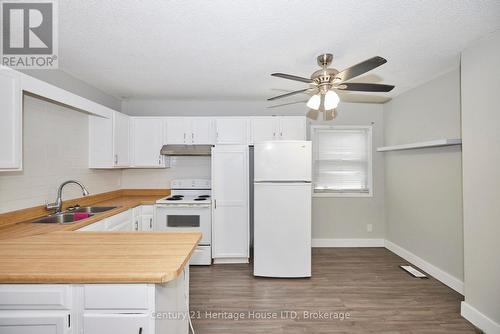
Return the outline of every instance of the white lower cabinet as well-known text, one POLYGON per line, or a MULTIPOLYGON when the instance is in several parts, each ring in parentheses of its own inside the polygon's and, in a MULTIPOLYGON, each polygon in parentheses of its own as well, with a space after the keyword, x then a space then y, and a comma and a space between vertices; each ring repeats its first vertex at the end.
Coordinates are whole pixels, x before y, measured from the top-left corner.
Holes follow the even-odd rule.
POLYGON ((248 262, 249 254, 249 192, 248 145, 217 145, 212 150, 212 225, 212 255, 215 263, 229 263, 248 262))
POLYGON ((79 229, 77 230, 80 231, 95 231, 93 232, 102 231, 106 231, 106 220, 102 220, 95 223, 90 224, 79 229))
POLYGON ((0 334, 165 334, 169 333, 178 334, 188 334, 189 296, 189 266, 186 266, 181 274, 175 280, 162 284, 0 284, 0 334), (32 294, 31 301, 26 298, 28 294, 32 294))
POLYGON ((141 215, 141 220, 140 229, 143 231, 153 231, 154 229, 154 215, 152 214, 144 214, 146 215, 141 215))
POLYGON ((76 333, 71 329, 70 317, 70 313, 67 311, 0 311, 0 333, 5 334, 65 334, 76 333))
POLYGON ((112 333, 129 334, 142 334, 151 333, 149 326, 151 315, 147 314, 84 314, 83 321, 84 334, 108 334, 112 333))
POLYGON ((139 206, 133 209, 133 219, 134 227, 133 225, 135 231, 154 231, 154 205, 142 205, 144 206, 139 206))
POLYGON ((153 231, 154 227, 154 205, 142 205, 113 216, 104 219, 95 223, 93 223, 79 229, 78 231, 153 231))

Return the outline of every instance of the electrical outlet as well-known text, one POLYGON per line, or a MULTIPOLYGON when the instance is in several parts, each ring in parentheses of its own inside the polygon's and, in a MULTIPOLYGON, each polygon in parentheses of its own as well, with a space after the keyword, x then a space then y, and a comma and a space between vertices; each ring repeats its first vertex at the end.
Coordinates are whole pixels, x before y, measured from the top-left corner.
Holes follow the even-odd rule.
POLYGON ((367 224, 367 226, 366 227, 368 232, 372 232, 373 230, 373 225, 371 224, 367 224))

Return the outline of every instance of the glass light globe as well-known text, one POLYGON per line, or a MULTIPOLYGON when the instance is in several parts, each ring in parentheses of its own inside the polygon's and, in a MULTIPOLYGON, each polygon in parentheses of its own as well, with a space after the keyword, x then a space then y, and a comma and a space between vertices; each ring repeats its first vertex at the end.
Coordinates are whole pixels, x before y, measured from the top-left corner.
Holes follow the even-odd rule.
POLYGON ((307 105, 310 109, 317 110, 319 109, 321 101, 320 95, 319 94, 315 94, 308 100, 307 105))
POLYGON ((325 95, 324 105, 324 109, 327 110, 331 110, 336 108, 337 107, 340 100, 338 96, 335 91, 331 90, 329 90, 325 95))

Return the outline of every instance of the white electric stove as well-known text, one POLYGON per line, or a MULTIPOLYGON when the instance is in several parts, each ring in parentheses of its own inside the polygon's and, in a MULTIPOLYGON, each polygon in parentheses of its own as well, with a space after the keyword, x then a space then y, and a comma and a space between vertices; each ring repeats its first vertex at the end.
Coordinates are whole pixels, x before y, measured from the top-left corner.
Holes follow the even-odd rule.
POLYGON ((157 200, 155 206, 155 231, 196 231, 202 233, 202 238, 199 243, 192 256, 190 263, 192 265, 208 265, 212 264, 211 247, 211 184, 210 180, 202 179, 183 179, 172 181, 170 186, 171 190, 171 195, 157 200))

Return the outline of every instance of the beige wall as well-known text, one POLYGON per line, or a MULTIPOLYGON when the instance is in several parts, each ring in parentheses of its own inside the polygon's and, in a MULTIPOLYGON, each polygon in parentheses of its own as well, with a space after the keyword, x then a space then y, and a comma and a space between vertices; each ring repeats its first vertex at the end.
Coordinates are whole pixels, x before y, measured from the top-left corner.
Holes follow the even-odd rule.
MULTIPOLYGON (((24 170, 20 172, 0 172, 0 212, 4 212, 43 204, 47 201, 54 201, 59 183, 69 179, 76 179, 82 182, 91 193, 99 193, 119 189, 121 185, 121 171, 88 170, 88 115, 42 100, 25 95, 24 102, 23 147, 24 145, 23 160, 24 170)), ((81 197, 81 190, 73 185, 68 185, 64 192, 64 199, 81 197)))
POLYGON ((341 197, 321 198, 313 198, 312 227, 312 237, 316 239, 383 239, 385 231, 384 198, 384 155, 376 152, 376 148, 383 145, 384 137, 384 118, 382 105, 374 104, 358 104, 344 103, 339 106, 339 112, 337 117, 331 125, 369 125, 373 127, 372 135, 373 153, 373 197, 357 197, 345 198, 341 197), (372 224, 372 231, 368 233, 367 224, 372 224))
POLYGON ((497 324, 482 328, 487 332, 500 333, 500 174, 500 111, 498 99, 500 88, 500 67, 498 62, 500 51, 500 32, 488 36, 468 47, 462 54, 462 121, 463 143, 463 180, 465 263, 465 302, 497 324))
MULTIPOLYGON (((385 153, 385 185, 386 239, 407 250, 463 282, 463 231, 462 214, 461 151, 459 146, 388 152, 385 153)), ((421 86, 406 92, 398 96, 384 106, 385 136, 385 146, 443 138, 461 138, 460 117, 460 99, 459 70, 456 69, 421 86)))

